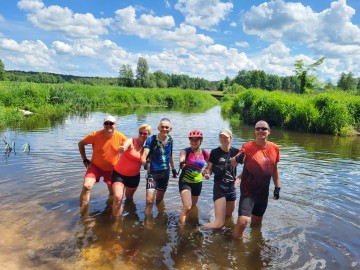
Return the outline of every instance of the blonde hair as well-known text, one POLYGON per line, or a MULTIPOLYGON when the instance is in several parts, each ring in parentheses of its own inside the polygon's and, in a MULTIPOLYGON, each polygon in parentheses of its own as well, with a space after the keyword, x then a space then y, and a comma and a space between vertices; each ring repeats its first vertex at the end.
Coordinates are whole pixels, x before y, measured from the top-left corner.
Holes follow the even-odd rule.
POLYGON ((142 129, 146 129, 150 136, 151 134, 152 129, 150 125, 146 124, 142 124, 139 128, 138 131, 140 131, 142 129))

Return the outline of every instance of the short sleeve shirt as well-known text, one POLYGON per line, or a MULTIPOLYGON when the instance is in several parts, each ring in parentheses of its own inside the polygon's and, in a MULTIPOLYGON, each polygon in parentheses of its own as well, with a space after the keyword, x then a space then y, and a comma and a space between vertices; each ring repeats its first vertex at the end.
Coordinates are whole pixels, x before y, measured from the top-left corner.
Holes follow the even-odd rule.
MULTIPOLYGON (((225 165, 227 158, 228 160, 228 165, 226 170, 228 171, 228 175, 233 179, 227 179, 230 180, 229 185, 233 185, 233 183, 230 183, 235 180, 236 176, 236 166, 235 168, 230 166, 230 160, 231 158, 236 156, 239 151, 239 149, 237 148, 231 147, 229 151, 230 152, 226 152, 221 149, 221 147, 220 147, 213 149, 210 154, 209 163, 210 161, 213 165, 213 169, 215 165, 216 166, 221 165, 219 166, 225 165)), ((214 181, 222 181, 223 183, 223 177, 219 175, 215 174, 214 179, 214 181)))
POLYGON ((206 163, 206 161, 209 157, 209 153, 205 150, 201 150, 201 154, 197 157, 191 149, 192 148, 184 148, 186 149, 182 149, 187 153, 189 153, 185 161, 186 166, 183 170, 183 172, 181 176, 182 181, 190 183, 198 183, 202 181, 202 176, 201 172, 206 163))
POLYGON ((118 159, 118 148, 125 142, 126 138, 123 134, 115 130, 112 137, 107 136, 104 132, 104 130, 100 130, 87 135, 82 141, 86 144, 92 144, 93 153, 92 154, 91 162, 96 166, 102 170, 107 171, 112 171, 118 159))
POLYGON ((168 136, 165 144, 163 144, 161 140, 158 137, 158 135, 154 136, 152 136, 148 138, 144 147, 145 151, 150 151, 150 155, 151 160, 150 165, 150 171, 155 171, 166 170, 170 169, 170 158, 172 154, 173 144, 173 140, 171 136, 168 136), (150 148, 153 146, 153 149, 150 148))
POLYGON ((279 148, 275 143, 267 142, 267 147, 261 147, 257 145, 255 141, 252 141, 247 143, 242 146, 241 150, 245 152, 245 157, 243 170, 241 180, 240 189, 242 195, 255 198, 258 196, 268 196, 269 190, 270 181, 276 165, 280 160, 279 148))

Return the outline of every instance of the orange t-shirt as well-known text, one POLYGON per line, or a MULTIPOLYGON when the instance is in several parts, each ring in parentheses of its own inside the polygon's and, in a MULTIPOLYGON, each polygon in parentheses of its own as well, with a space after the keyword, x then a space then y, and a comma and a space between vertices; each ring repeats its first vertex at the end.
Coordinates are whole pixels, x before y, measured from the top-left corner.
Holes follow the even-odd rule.
POLYGON ((119 132, 115 130, 113 135, 114 136, 110 137, 104 134, 104 130, 101 130, 94 132, 85 137, 82 141, 86 144, 92 144, 93 152, 91 162, 92 163, 99 168, 105 171, 112 171, 118 159, 118 150, 119 146, 123 145, 126 139, 126 136, 119 132))
POLYGON ((280 160, 279 147, 275 144, 268 141, 266 147, 259 147, 254 140, 243 145, 240 151, 245 151, 245 158, 243 170, 241 178, 240 190, 242 195, 251 197, 264 196, 268 194, 269 190, 270 181, 276 165, 280 160))
POLYGON ((142 149, 139 151, 136 150, 136 138, 133 138, 133 148, 129 149, 121 154, 119 159, 114 168, 114 170, 121 174, 125 176, 135 176, 139 174, 140 173, 141 165, 141 157, 143 152, 142 149))

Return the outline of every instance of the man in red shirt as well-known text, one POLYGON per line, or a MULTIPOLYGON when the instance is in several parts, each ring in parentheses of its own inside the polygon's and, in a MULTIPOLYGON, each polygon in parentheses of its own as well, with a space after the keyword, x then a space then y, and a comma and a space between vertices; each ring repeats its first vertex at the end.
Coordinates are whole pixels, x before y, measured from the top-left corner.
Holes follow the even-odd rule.
POLYGON ((231 160, 231 164, 235 166, 239 163, 244 163, 243 171, 241 175, 241 179, 240 190, 241 194, 239 204, 237 224, 234 226, 233 233, 234 238, 242 239, 247 225, 251 221, 251 225, 260 225, 268 203, 270 181, 272 177, 275 187, 273 199, 277 200, 280 196, 280 181, 278 167, 278 163, 280 159, 279 147, 275 144, 268 141, 268 137, 271 133, 269 125, 266 121, 258 121, 255 126, 255 140, 254 140, 243 145, 237 156, 231 160))
POLYGON ((83 185, 80 197, 80 207, 83 208, 89 204, 90 196, 90 191, 95 183, 100 181, 100 177, 104 177, 104 181, 107 185, 110 194, 113 194, 111 182, 112 171, 118 159, 119 153, 119 148, 125 142, 126 138, 123 134, 115 130, 116 126, 116 119, 112 116, 107 116, 104 120, 103 124, 104 128, 101 130, 96 131, 88 135, 79 142, 78 145, 80 154, 83 160, 84 165, 87 170, 85 174, 83 185), (86 158, 85 145, 89 144, 92 144, 93 151, 91 161, 86 158))

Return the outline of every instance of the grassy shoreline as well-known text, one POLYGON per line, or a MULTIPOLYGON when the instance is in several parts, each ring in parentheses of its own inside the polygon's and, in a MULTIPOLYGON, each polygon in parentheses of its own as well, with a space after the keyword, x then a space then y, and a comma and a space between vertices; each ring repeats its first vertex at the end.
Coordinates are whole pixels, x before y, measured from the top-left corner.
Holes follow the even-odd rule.
POLYGON ((222 108, 222 112, 225 117, 229 118, 232 124, 237 125, 243 122, 247 124, 252 124, 261 119, 268 121, 271 126, 279 127, 289 130, 304 132, 328 134, 344 136, 350 136, 359 135, 360 125, 360 96, 338 91, 315 94, 297 94, 278 91, 271 92, 257 89, 244 90, 232 97, 227 96, 223 99, 222 108))
POLYGON ((94 86, 75 84, 50 84, 18 82, 0 82, 0 127, 4 127, 8 126, 12 123, 24 120, 24 114, 19 110, 26 110, 45 117, 51 118, 63 116, 76 112, 83 113, 98 110, 122 110, 146 107, 181 108, 197 109, 198 108, 206 109, 216 105, 218 101, 208 93, 201 91, 177 89, 157 89, 129 88, 113 86, 94 86))

